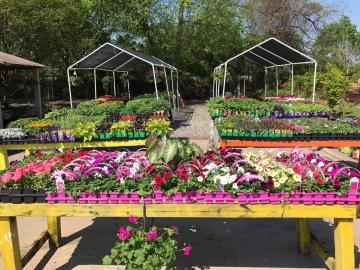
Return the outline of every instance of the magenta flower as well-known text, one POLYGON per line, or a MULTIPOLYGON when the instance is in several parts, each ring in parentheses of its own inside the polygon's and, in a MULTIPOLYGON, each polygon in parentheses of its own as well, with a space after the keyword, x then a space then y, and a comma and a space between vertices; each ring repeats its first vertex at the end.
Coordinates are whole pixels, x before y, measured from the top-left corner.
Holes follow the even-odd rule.
POLYGON ((172 225, 171 228, 173 231, 177 231, 177 226, 176 225, 172 225))
POLYGON ((148 241, 152 240, 153 239, 157 238, 158 235, 156 230, 155 229, 153 230, 146 235, 145 239, 148 241))
POLYGON ((130 223, 136 223, 138 219, 134 216, 132 215, 130 215, 129 220, 130 223))
POLYGON ((333 185, 337 187, 340 187, 341 185, 341 184, 340 180, 336 179, 333 181, 333 185))
POLYGON ((118 233, 119 235, 120 240, 124 240, 130 238, 132 234, 131 235, 131 231, 125 230, 127 229, 123 226, 122 225, 119 229, 118 233))
POLYGON ((183 250, 184 256, 190 256, 191 251, 192 249, 192 247, 193 246, 190 245, 186 246, 183 250))

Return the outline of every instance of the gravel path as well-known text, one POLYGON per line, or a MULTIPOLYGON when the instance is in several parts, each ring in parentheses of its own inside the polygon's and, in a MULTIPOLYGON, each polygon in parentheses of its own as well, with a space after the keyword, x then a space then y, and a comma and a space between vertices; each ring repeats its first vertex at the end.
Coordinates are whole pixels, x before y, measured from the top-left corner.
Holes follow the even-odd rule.
POLYGON ((192 140, 209 140, 210 136, 210 132, 211 126, 210 119, 207 108, 205 102, 201 103, 195 103, 187 106, 187 107, 180 109, 180 111, 175 113, 174 122, 175 130, 172 136, 175 138, 184 137, 188 138, 192 140))

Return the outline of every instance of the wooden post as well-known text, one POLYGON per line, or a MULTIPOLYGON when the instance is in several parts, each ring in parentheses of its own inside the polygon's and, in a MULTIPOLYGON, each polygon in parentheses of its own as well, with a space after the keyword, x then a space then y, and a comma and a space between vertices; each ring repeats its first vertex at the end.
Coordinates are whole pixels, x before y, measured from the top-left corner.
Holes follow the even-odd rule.
POLYGON ((35 105, 37 109, 37 113, 39 118, 43 117, 42 116, 41 98, 40 81, 39 73, 39 69, 37 68, 38 69, 33 69, 33 77, 36 82, 35 89, 34 88, 35 96, 35 105))
POLYGON ((3 267, 4 270, 21 270, 22 268, 20 249, 19 244, 19 240, 17 230, 17 226, 16 217, 0 217, 0 246, 2 255, 3 267))
POLYGON ((8 159, 7 149, 3 147, 0 147, 0 170, 4 170, 5 169, 9 166, 8 159))
POLYGON ((354 230, 353 219, 347 219, 334 219, 334 228, 335 260, 336 270, 355 270, 354 243, 354 230))
POLYGON ((311 245, 310 239, 309 220, 304 218, 298 218, 300 219, 296 219, 297 240, 297 244, 300 254, 305 255, 309 254, 311 245))
POLYGON ((48 216, 48 232, 50 236, 50 239, 52 242, 56 247, 60 247, 61 243, 61 220, 59 216, 48 216))

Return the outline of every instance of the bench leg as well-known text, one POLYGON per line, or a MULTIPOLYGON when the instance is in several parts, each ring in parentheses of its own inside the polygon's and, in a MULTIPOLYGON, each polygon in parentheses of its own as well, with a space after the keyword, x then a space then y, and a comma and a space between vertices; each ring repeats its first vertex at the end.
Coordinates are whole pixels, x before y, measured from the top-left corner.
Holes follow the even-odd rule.
POLYGON ((56 216, 49 216, 48 219, 48 230, 50 238, 50 240, 56 247, 60 247, 61 243, 61 222, 60 217, 56 216))
POLYGON ((16 217, 0 217, 0 245, 2 256, 3 265, 3 269, 10 270, 22 270, 21 256, 20 251, 18 234, 17 227, 16 217))
POLYGON ((297 219, 296 220, 297 240, 298 251, 299 249, 300 254, 305 255, 309 254, 311 246, 310 235, 309 224, 309 220, 304 218, 299 218, 297 219))
POLYGON ((335 260, 336 270, 355 270, 354 242, 354 230, 353 219, 334 219, 334 228, 335 260))
POLYGON ((9 167, 8 158, 7 149, 5 149, 1 147, 0 148, 0 170, 3 170, 9 167))

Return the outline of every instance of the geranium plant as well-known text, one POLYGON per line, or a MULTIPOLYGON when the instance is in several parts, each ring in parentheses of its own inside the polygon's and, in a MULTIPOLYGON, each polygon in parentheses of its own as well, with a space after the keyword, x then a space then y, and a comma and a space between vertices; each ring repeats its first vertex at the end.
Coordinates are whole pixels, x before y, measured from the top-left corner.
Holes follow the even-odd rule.
POLYGON ((117 265, 125 265, 125 269, 130 270, 139 270, 137 269, 149 270, 160 269, 165 266, 170 269, 176 258, 176 252, 183 251, 184 256, 189 256, 192 249, 191 245, 184 244, 183 248, 179 249, 177 242, 174 237, 178 232, 177 226, 165 227, 154 226, 146 227, 145 225, 145 221, 142 222, 137 218, 131 215, 129 219, 130 225, 120 227, 117 234, 118 240, 111 250, 111 254, 104 257, 102 262, 106 265, 116 264, 117 265))

